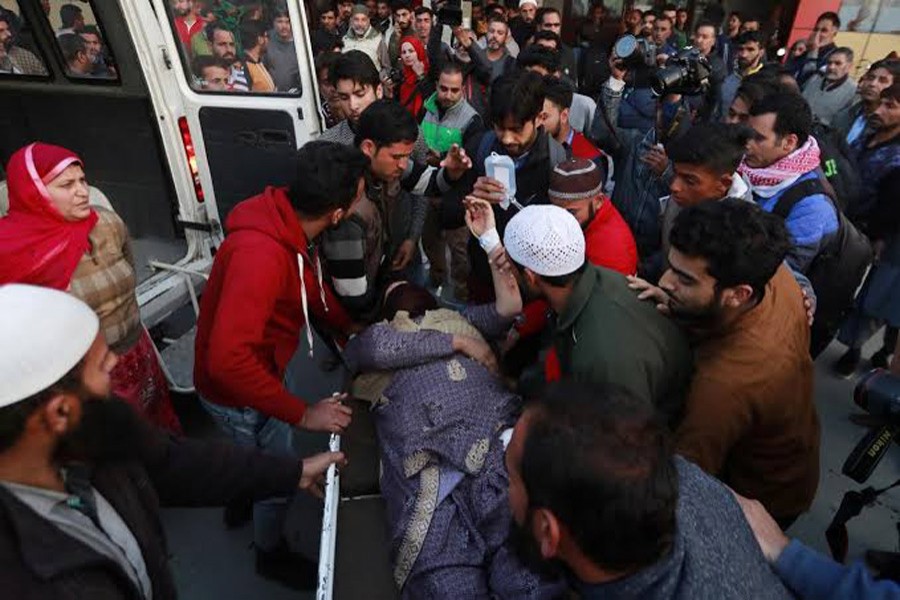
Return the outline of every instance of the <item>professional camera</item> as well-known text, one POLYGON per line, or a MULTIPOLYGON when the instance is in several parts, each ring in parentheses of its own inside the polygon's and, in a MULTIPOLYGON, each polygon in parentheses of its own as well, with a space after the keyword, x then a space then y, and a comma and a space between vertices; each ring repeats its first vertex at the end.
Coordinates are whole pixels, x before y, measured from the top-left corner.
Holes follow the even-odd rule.
POLYGON ((637 38, 632 35, 625 35, 618 39, 614 46, 614 53, 617 59, 617 62, 623 70, 633 71, 648 67, 656 68, 656 61, 657 49, 653 41, 647 38, 637 38))
POLYGON ((652 92, 657 96, 663 96, 669 94, 694 95, 704 92, 708 87, 711 68, 709 61, 694 48, 686 48, 677 55, 669 59, 664 66, 657 71, 650 85, 652 92))
MULTIPOLYGON (((842 473, 860 484, 867 481, 884 456, 897 440, 900 433, 900 378, 884 369, 874 369, 860 379, 855 387, 853 398, 855 403, 868 412, 872 421, 870 430, 857 444, 844 463, 842 473)), ((900 480, 880 489, 872 486, 846 492, 836 513, 825 534, 833 557, 841 563, 846 558, 848 547, 848 535, 846 524, 849 520, 859 515, 865 507, 873 505, 881 494, 900 485, 900 480)), ((875 566, 882 576, 897 580, 900 575, 900 554, 870 550, 866 554, 866 559, 870 566, 875 566)))
POLYGON ((461 27, 463 23, 463 10, 458 0, 449 0, 439 8, 437 12, 437 16, 439 24, 453 28, 461 27))

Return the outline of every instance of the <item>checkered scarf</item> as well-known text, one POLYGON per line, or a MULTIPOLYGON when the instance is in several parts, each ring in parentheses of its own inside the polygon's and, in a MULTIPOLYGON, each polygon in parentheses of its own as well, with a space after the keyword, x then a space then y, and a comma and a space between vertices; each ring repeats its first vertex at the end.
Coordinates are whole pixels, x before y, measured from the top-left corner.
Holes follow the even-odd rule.
POLYGON ((744 159, 737 171, 748 180, 756 193, 765 188, 779 189, 791 183, 804 174, 817 168, 820 163, 820 150, 816 139, 811 135, 803 146, 767 167, 755 168, 748 166, 744 159))

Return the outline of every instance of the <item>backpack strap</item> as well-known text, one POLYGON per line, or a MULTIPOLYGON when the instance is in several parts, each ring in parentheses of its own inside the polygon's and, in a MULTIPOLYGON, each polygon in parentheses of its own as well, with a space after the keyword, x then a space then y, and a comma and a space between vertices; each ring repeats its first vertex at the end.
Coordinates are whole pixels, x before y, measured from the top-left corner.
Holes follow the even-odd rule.
POLYGON ((783 192, 771 212, 785 220, 795 205, 805 198, 810 196, 819 194, 828 195, 826 190, 818 176, 816 177, 802 181, 790 187, 783 192))

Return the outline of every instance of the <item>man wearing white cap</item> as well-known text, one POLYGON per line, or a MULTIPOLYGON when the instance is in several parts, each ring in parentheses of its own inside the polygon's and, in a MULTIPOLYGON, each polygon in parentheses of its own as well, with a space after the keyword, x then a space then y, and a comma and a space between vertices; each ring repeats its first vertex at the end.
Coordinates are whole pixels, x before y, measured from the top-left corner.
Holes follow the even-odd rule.
POLYGON ((510 21, 510 28, 513 36, 518 45, 523 49, 536 30, 535 18, 537 10, 539 7, 539 0, 519 0, 519 16, 510 21))
MULTIPOLYGON (((637 300, 624 275, 588 263, 585 258, 585 238, 578 220, 565 209, 550 205, 531 205, 524 208, 508 222, 502 243, 525 288, 532 297, 545 298, 558 318, 552 340, 563 375, 598 384, 613 384, 623 387, 639 397, 653 402, 670 423, 678 418, 691 373, 691 356, 687 341, 679 329, 660 315, 652 303, 637 300)), ((500 244, 499 236, 486 217, 484 224, 472 228, 487 252, 491 253, 500 244)))
POLYGON ((109 399, 110 373, 118 360, 105 343, 95 311, 73 296, 53 289, 22 285, 0 285, 0 537, 0 584, 4 597, 69 599, 108 598, 172 599, 177 596, 158 513, 159 504, 188 506, 221 505, 237 497, 260 498, 286 494, 300 488, 317 494, 326 467, 344 459, 341 453, 325 453, 302 461, 272 457, 224 443, 207 443, 166 437, 141 421, 127 403, 109 399))

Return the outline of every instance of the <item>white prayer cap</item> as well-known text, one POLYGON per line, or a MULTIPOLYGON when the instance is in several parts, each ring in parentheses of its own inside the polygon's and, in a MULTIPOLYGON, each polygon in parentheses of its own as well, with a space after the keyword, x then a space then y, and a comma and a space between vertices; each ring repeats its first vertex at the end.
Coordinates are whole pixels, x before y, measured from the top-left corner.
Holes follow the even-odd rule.
POLYGON ((523 5, 527 4, 530 4, 536 7, 537 9, 540 5, 538 0, 521 0, 519 1, 519 5, 520 9, 523 5))
POLYGON ((504 245, 509 256, 513 261, 541 276, 561 276, 571 274, 580 268, 585 260, 585 241, 583 232, 576 218, 566 210, 552 205, 534 205, 526 207, 513 217, 507 225, 504 236, 504 245))
POLYGON ((80 300, 67 293, 49 288, 16 284, 0 285, 0 407, 5 407, 25 399, 50 387, 76 366, 84 358, 99 332, 99 320, 93 310, 80 300))

